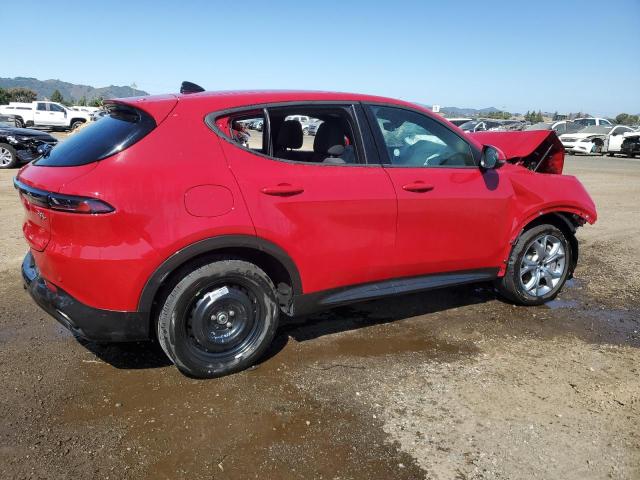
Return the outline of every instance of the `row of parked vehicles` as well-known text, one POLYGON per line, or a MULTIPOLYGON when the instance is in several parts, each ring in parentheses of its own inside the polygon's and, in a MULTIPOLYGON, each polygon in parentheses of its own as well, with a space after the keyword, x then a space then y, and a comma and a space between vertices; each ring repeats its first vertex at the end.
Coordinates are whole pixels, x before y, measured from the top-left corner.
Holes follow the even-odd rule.
POLYGON ((531 124, 517 120, 509 120, 458 118, 447 119, 468 133, 487 131, 515 131, 552 130, 557 134, 567 152, 581 154, 609 155, 622 154, 632 157, 640 153, 640 128, 623 125, 615 125, 605 118, 595 117, 586 117, 573 120, 564 120, 552 122, 542 122, 531 124))
POLYGON ((56 145, 58 139, 40 129, 72 131, 91 121, 95 121, 106 115, 106 110, 96 107, 87 107, 83 106, 69 107, 56 102, 44 101, 36 101, 31 103, 15 102, 0 106, 0 169, 12 168, 22 163, 26 163, 40 156, 42 152, 56 145))
MULTIPOLYGON (((38 149, 46 149, 55 146, 57 139, 49 134, 35 128, 65 129, 72 130, 89 121, 98 120, 107 114, 106 110, 95 107, 68 107, 55 102, 43 101, 36 101, 29 103, 12 102, 8 105, 0 106, 0 169, 14 167, 21 163, 29 162, 40 155, 38 149)), ((557 134, 566 151, 573 153, 604 155, 626 154, 630 158, 640 154, 640 129, 622 125, 614 125, 607 119, 596 117, 588 117, 554 122, 542 122, 530 125, 518 120, 475 119, 467 118, 451 118, 447 120, 468 133, 494 131, 552 130, 557 134)), ((300 122, 303 135, 315 136, 323 120, 303 115, 292 115, 285 119, 300 122)), ((263 132, 263 119, 238 120, 238 137, 246 136, 245 142, 247 146, 250 137, 248 130, 263 132)))

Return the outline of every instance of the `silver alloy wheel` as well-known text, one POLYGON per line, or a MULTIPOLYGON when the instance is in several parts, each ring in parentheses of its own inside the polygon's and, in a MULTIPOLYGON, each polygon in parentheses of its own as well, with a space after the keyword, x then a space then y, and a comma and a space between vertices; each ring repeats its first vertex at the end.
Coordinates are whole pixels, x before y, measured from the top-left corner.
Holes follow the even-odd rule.
POLYGON ((13 160, 13 156, 9 150, 3 147, 0 147, 0 166, 6 166, 10 165, 13 160))
POLYGON ((565 251, 562 241, 555 236, 548 234, 544 234, 535 238, 527 247, 521 262, 519 275, 520 279, 520 283, 525 292, 534 297, 540 297, 546 295, 558 285, 564 275, 567 264, 565 251))

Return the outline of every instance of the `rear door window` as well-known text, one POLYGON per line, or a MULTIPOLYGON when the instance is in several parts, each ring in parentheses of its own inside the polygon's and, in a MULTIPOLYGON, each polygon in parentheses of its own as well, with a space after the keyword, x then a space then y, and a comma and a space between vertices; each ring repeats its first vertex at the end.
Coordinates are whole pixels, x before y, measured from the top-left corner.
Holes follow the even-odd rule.
POLYGON ((34 165, 63 167, 85 165, 108 157, 124 150, 140 140, 155 128, 156 124, 153 118, 141 110, 121 105, 109 106, 109 114, 74 134, 59 144, 35 162, 34 165))

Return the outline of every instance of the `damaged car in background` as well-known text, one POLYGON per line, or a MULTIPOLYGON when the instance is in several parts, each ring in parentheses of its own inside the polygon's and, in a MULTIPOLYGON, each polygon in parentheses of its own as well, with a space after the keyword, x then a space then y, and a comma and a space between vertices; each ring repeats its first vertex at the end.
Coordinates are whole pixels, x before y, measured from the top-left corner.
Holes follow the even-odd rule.
POLYGON ((628 157, 632 158, 640 154, 640 127, 634 131, 623 134, 623 139, 620 152, 628 157))
POLYGON ((633 132, 633 128, 622 125, 612 126, 603 125, 599 126, 588 126, 576 132, 563 134, 558 137, 566 151, 576 154, 587 154, 602 155, 606 153, 613 155, 616 153, 620 153, 625 133, 633 132))
POLYGON ((14 117, 10 116, 0 115, 0 169, 7 169, 15 167, 20 164, 29 162, 40 156, 43 151, 56 145, 57 139, 45 132, 36 130, 16 127, 16 123, 14 117))

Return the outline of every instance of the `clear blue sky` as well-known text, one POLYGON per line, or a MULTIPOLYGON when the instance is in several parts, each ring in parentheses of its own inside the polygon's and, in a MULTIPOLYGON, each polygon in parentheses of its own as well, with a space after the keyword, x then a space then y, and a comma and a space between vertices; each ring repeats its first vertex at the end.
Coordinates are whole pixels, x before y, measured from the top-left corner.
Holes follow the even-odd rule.
POLYGON ((4 45, 0 67, 0 77, 29 76, 44 79, 53 78, 96 86, 135 84, 152 93, 175 92, 185 78, 212 90, 244 88, 293 88, 350 91, 391 96, 428 104, 479 108, 490 106, 521 112, 531 109, 566 112, 583 110, 595 114, 640 113, 640 0, 600 1, 555 0, 393 1, 268 0, 226 1, 82 1, 40 2, 23 0, 3 3, 0 12, 4 45))

